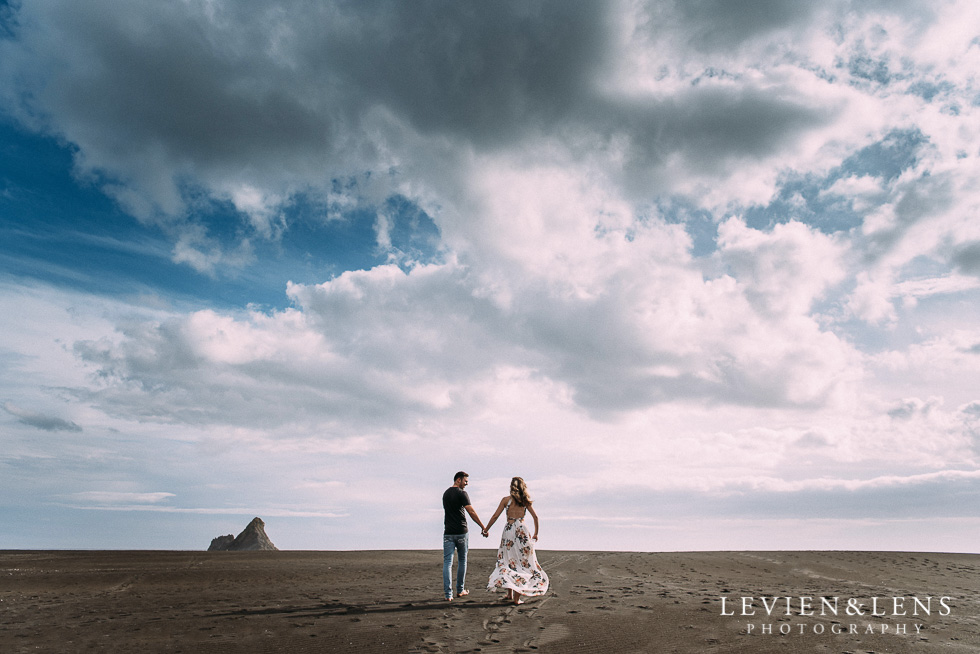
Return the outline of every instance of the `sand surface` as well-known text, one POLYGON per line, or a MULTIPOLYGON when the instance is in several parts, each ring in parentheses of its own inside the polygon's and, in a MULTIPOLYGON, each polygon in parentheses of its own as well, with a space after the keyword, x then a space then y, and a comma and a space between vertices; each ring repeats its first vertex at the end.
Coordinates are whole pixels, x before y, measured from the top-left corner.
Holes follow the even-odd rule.
POLYGON ((309 552, 122 552, 0 551, 0 652, 613 652, 620 654, 635 652, 852 652, 980 652, 980 555, 846 552, 600 553, 541 551, 538 558, 553 582, 549 594, 516 607, 483 590, 496 552, 472 550, 467 580, 472 595, 448 604, 441 597, 441 552, 431 551, 309 552), (847 598, 867 604, 874 598, 904 597, 906 616, 895 616, 890 602, 883 617, 844 615, 847 598), (840 615, 798 616, 799 596, 839 597, 840 615), (769 618, 757 598, 793 597, 793 615, 785 616, 785 600, 769 618), (742 597, 753 597, 757 616, 722 615, 722 596, 728 611, 740 612, 742 597), (931 598, 931 614, 912 616, 912 597, 931 598), (938 599, 945 596, 948 609, 943 611, 938 599))

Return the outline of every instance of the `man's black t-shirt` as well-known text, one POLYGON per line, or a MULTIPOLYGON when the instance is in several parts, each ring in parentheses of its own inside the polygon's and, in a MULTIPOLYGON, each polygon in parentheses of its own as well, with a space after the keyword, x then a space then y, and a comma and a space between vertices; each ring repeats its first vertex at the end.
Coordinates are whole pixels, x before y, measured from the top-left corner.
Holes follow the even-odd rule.
POLYGON ((471 504, 468 494, 457 486, 453 486, 446 490, 443 496, 443 504, 445 512, 445 534, 454 535, 466 534, 468 530, 464 507, 471 504))

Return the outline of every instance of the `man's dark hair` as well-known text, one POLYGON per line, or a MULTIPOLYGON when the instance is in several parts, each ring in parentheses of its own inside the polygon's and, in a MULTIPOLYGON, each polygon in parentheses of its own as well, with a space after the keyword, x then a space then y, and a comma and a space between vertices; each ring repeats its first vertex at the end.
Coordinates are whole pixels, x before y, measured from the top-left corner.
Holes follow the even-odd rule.
POLYGON ((454 479, 454 483, 461 478, 468 477, 468 473, 467 473, 463 471, 460 471, 455 474, 454 479))

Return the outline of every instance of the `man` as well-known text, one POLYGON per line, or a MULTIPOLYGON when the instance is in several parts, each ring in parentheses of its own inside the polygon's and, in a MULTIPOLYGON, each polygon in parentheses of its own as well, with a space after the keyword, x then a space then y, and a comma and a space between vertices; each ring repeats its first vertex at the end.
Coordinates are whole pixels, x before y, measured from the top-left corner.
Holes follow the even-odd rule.
POLYGON ((453 598, 451 582, 451 574, 454 552, 458 552, 458 565, 456 581, 456 596, 463 597, 470 593, 464 586, 467 565, 468 533, 465 511, 484 531, 484 526, 471 504, 468 495, 464 490, 468 483, 468 473, 459 470, 454 477, 454 484, 443 493, 443 504, 445 513, 443 582, 446 600, 451 602, 453 598))

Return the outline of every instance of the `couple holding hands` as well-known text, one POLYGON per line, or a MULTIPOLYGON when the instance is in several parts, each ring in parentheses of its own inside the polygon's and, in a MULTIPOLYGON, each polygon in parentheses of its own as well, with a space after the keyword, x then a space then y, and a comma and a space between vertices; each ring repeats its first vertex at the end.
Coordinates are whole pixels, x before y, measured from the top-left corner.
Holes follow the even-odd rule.
POLYGON ((533 546, 538 534, 538 518, 527 492, 527 486, 522 478, 514 477, 511 481, 509 495, 502 498, 488 524, 484 526, 472 506, 465 488, 468 483, 468 474, 461 471, 456 473, 453 486, 446 490, 443 496, 445 516, 443 581, 446 600, 453 601, 451 571, 454 553, 458 553, 458 566, 456 578, 456 596, 461 597, 469 594, 464 585, 467 565, 468 539, 465 511, 481 527, 483 536, 487 537, 491 527, 502 513, 507 517, 498 550, 496 564, 489 578, 488 591, 506 590, 508 600, 516 604, 524 603, 522 597, 543 595, 548 590, 549 580, 537 560, 533 546), (530 535, 524 521, 527 511, 532 515, 535 533, 530 535))

